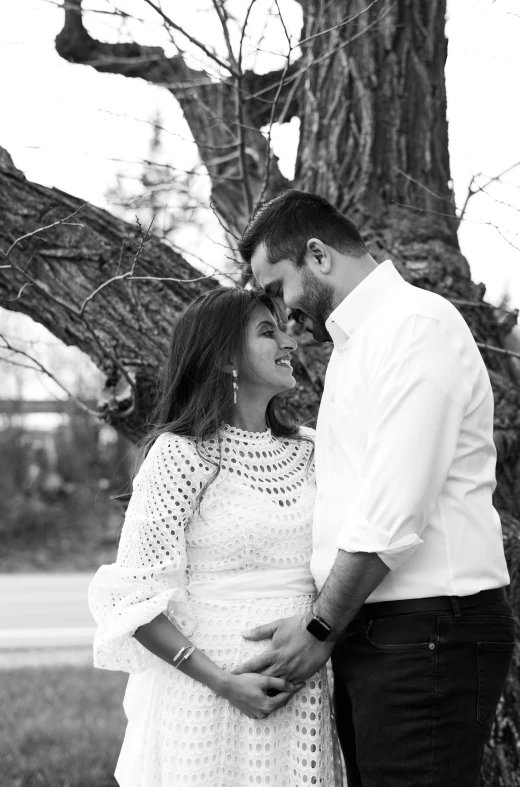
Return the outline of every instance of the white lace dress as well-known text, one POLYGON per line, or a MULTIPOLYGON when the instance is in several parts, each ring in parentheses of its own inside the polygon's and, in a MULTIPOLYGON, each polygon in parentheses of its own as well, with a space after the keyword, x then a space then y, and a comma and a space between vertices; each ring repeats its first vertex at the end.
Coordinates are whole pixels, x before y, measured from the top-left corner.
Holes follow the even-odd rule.
MULTIPOLYGON (((131 673, 124 701, 128 724, 115 775, 121 787, 233 787, 240 785, 294 787, 335 785, 338 770, 325 669, 316 674, 288 704, 263 720, 252 720, 205 687, 147 651, 132 636, 136 629, 163 612, 200 649, 224 669, 231 669, 263 650, 269 643, 244 641, 240 631, 277 618, 306 613, 315 593, 309 566, 312 545, 311 526, 315 489, 313 468, 307 466, 312 445, 306 441, 275 438, 270 432, 252 433, 225 426, 221 432, 222 461, 220 474, 205 493, 200 514, 196 512, 196 497, 214 468, 200 458, 192 441, 172 434, 162 435, 152 447, 136 478, 123 529, 116 563, 100 567, 89 588, 89 605, 98 625, 94 646, 94 666, 131 673)), ((218 441, 214 440, 209 450, 217 451, 218 441)))

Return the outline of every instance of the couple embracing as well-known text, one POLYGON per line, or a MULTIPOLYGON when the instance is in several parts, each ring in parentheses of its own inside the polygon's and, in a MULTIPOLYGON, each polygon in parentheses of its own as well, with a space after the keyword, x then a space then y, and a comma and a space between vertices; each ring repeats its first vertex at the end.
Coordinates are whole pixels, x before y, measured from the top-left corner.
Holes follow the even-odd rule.
POLYGON ((467 325, 449 301, 406 283, 389 260, 377 266, 354 225, 320 196, 292 190, 259 207, 246 230, 239 246, 262 291, 217 288, 198 297, 175 322, 161 399, 144 444, 115 564, 100 567, 90 587, 89 601, 98 626, 94 648, 96 667, 130 672, 125 702, 128 725, 115 776, 122 787, 341 786, 340 744, 349 787, 474 787, 515 644, 513 618, 503 588, 509 583, 499 518, 492 505, 496 455, 493 440, 493 398, 487 371, 467 325), (297 345, 285 328, 288 312, 321 342, 334 342, 315 432, 291 421, 277 401, 295 386, 290 359, 297 345), (326 664, 331 658, 334 698, 331 705, 326 664))

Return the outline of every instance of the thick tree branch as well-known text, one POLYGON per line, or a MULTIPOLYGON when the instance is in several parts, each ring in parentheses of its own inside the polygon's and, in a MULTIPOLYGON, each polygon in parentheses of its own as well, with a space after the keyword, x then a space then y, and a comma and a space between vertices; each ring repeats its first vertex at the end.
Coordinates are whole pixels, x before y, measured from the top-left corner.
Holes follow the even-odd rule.
POLYGON ((173 249, 153 237, 143 244, 139 228, 117 219, 106 212, 58 190, 31 183, 16 169, 7 153, 0 148, 0 246, 3 256, 0 267, 0 306, 25 313, 45 326, 64 343, 81 348, 107 376, 108 393, 103 405, 106 418, 114 422, 124 416, 118 428, 133 439, 138 435, 149 407, 154 382, 163 365, 173 318, 196 296, 217 283, 195 270, 173 249), (121 264, 134 271, 131 280, 116 280, 121 264), (79 211, 81 221, 67 222, 66 218, 79 211), (136 409, 129 414, 130 404, 136 409))
MULTIPOLYGON (((136 43, 103 43, 92 38, 84 26, 81 11, 81 0, 71 0, 66 7, 64 27, 55 40, 57 52, 69 62, 90 65, 99 71, 119 74, 129 77, 138 77, 167 88, 180 104, 212 183, 212 200, 222 218, 235 234, 240 234, 249 216, 250 210, 261 192, 266 173, 265 156, 265 138, 259 129, 272 121, 273 101, 283 108, 283 120, 288 120, 297 112, 296 91, 287 86, 286 77, 296 72, 296 64, 269 74, 257 75, 250 71, 237 76, 233 73, 238 63, 230 64, 231 77, 221 81, 209 79, 205 72, 190 68, 180 54, 167 59, 161 47, 142 46, 136 43), (248 190, 244 201, 243 184, 247 181, 248 190), (218 157, 211 151, 220 151, 218 157)), ((271 196, 290 185, 279 171, 276 157, 269 153, 269 181, 267 196, 271 196)), ((165 25, 177 24, 165 18, 165 25)))

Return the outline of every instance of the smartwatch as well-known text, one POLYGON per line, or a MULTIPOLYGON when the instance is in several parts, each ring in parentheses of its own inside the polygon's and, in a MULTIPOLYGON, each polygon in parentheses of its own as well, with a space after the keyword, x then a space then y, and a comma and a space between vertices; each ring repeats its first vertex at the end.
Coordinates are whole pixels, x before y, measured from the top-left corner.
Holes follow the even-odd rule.
POLYGON ((341 632, 334 632, 328 624, 323 619, 316 615, 315 615, 311 607, 306 619, 306 629, 312 636, 321 642, 325 641, 334 642, 339 638, 341 632))

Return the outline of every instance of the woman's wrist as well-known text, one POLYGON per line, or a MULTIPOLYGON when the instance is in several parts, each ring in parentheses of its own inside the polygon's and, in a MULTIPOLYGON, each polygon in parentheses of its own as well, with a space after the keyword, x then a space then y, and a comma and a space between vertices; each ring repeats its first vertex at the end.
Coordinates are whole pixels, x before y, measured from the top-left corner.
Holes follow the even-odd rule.
POLYGON ((230 679, 232 675, 218 666, 201 651, 196 650, 181 667, 181 671, 205 685, 214 693, 225 698, 231 683, 230 679))
POLYGON ((231 692, 232 683, 235 676, 222 669, 218 668, 212 680, 211 689, 216 695, 228 700, 231 692))

